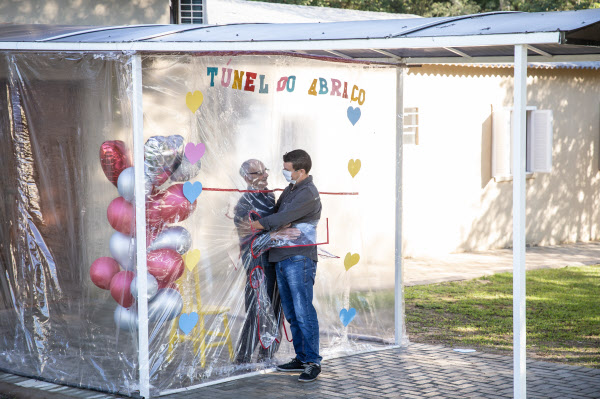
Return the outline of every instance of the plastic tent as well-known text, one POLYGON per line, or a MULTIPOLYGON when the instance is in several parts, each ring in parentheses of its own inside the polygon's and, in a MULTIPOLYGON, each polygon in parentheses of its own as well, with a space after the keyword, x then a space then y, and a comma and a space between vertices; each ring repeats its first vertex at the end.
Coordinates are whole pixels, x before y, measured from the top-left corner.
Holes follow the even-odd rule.
MULTIPOLYGON (((501 13, 455 18, 320 24, 248 25, 186 28, 167 26, 88 28, 7 25, 0 28, 1 129, 4 201, 0 234, 2 300, 2 368, 12 372, 105 391, 154 396, 264 369, 292 354, 291 336, 271 296, 264 271, 254 268, 262 252, 278 246, 317 246, 320 257, 315 284, 315 303, 319 316, 322 353, 327 357, 404 343, 401 253, 401 158, 402 62, 515 58, 515 137, 522 137, 527 52, 543 61, 563 57, 597 57, 597 29, 600 12, 591 11, 539 14, 501 13), (242 206, 250 194, 261 194, 262 210, 271 208, 270 195, 287 186, 281 171, 283 153, 300 147, 313 157, 313 174, 324 205, 319 225, 297 226, 302 238, 264 237, 243 230, 243 222, 257 216, 242 206), (255 159, 263 176, 268 168, 268 185, 258 189, 249 183, 245 161, 255 159), (378 279, 378 270, 396 265, 396 282, 378 279)), ((524 396, 524 233, 524 157, 515 157, 515 397, 524 396)), ((523 142, 514 139, 514 153, 522 155, 523 142)))
POLYGON ((7 169, 2 184, 11 190, 4 208, 3 225, 4 307, 4 369, 57 381, 128 394, 138 391, 138 370, 147 366, 151 393, 165 392, 258 370, 293 357, 290 326, 276 327, 280 312, 272 303, 261 254, 271 247, 317 245, 320 254, 314 291, 321 332, 321 350, 325 356, 358 351, 394 342, 393 320, 381 304, 383 292, 393 299, 393 286, 377 277, 379 268, 394 266, 394 187, 383 183, 394 178, 395 166, 395 105, 394 69, 276 56, 123 55, 115 53, 3 54, 3 163, 7 169), (300 239, 274 238, 242 230, 245 220, 273 212, 274 198, 265 193, 288 186, 281 172, 283 154, 299 147, 310 153, 314 164, 312 174, 321 193, 322 213, 318 226, 292 225, 303 231, 300 239), (240 174, 241 164, 255 158, 269 169, 268 187, 251 187, 240 174), (139 120, 133 118, 143 102, 143 138, 133 135, 139 120), (138 335, 147 328, 146 343, 138 335), (368 136, 369 149, 360 141, 368 136), (146 297, 147 310, 139 306, 146 297))

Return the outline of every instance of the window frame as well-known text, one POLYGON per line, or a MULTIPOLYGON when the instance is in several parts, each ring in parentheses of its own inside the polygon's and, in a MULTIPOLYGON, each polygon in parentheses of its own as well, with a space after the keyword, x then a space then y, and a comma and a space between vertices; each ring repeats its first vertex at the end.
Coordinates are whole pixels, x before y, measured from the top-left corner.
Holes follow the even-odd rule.
POLYGON ((172 22, 177 24, 194 25, 194 24, 201 25, 206 25, 207 23, 206 0, 172 0, 172 17, 176 20, 172 22))
POLYGON ((419 145, 419 107, 403 107, 403 145, 419 145), (414 120, 412 124, 407 124, 407 116, 413 116, 414 120))
MULTIPOLYGON (((551 173, 553 167, 552 160, 553 134, 553 114, 552 110, 539 110, 537 106, 526 106, 526 178, 529 179, 535 178, 535 174, 540 173, 551 173), (546 144, 549 151, 548 157, 549 161, 549 166, 546 171, 539 168, 534 168, 534 151, 533 147, 534 133, 534 128, 533 121, 535 112, 551 113, 548 120, 550 124, 549 129, 544 134, 548 141, 546 144)), ((493 120, 492 125, 492 176, 496 182, 512 181, 513 177, 512 166, 513 162, 512 145, 512 123, 513 107, 503 107, 500 109, 492 112, 492 118, 501 120, 493 120), (505 136, 498 138, 497 135, 503 128, 505 136), (497 172, 499 168, 506 170, 508 167, 508 173, 497 172), (500 161, 505 165, 497 166, 500 161), (499 153, 503 159, 498 160, 499 153), (497 147, 504 146, 504 150, 497 147)))

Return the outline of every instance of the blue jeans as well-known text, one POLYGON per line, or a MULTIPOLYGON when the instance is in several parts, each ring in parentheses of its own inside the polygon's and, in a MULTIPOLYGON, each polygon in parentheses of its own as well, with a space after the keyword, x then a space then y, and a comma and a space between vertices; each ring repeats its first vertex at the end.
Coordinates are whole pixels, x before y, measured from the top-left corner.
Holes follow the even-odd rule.
POLYGON ((276 270, 277 278, 283 310, 286 318, 290 324, 294 348, 297 359, 305 363, 310 362, 320 364, 322 358, 319 354, 319 329, 316 311, 312 303, 313 295, 313 288, 317 266, 316 262, 304 256, 297 255, 276 263, 276 270))

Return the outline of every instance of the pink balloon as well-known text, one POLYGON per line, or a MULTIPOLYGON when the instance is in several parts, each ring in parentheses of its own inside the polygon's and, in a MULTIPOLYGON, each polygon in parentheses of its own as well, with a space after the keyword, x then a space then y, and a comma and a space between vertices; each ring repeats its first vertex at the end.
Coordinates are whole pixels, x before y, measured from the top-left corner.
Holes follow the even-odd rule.
POLYGON ((107 290, 110 288, 110 284, 112 279, 120 270, 119 263, 118 265, 117 261, 110 257, 102 257, 95 260, 92 264, 90 268, 90 277, 93 283, 100 288, 107 290))
POLYGON ((183 184, 175 184, 166 189, 162 197, 161 212, 162 220, 166 223, 174 223, 182 221, 189 217, 195 208, 194 204, 190 203, 183 193, 183 184))
POLYGON ((134 298, 130 290, 130 286, 132 281, 135 276, 135 273, 128 271, 122 271, 115 274, 110 283, 110 291, 112 296, 118 304, 126 308, 130 307, 134 302, 134 298))
POLYGON ((158 280, 159 284, 163 283, 164 284, 172 283, 182 276, 184 269, 184 262, 182 257, 175 250, 169 249, 160 249, 148 252, 147 257, 147 271, 151 274, 158 280))
POLYGON ((107 209, 107 217, 110 224, 114 229, 124 234, 132 236, 135 234, 135 210, 133 205, 125 200, 123 197, 116 197, 109 205, 107 209))

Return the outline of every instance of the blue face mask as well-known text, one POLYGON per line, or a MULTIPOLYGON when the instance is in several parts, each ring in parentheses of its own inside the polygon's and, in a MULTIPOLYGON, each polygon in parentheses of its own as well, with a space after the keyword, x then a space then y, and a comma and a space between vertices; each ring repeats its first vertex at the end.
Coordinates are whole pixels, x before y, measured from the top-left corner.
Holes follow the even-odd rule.
POLYGON ((283 171, 282 171, 285 178, 289 183, 295 184, 296 182, 296 180, 293 180, 291 176, 293 172, 283 169, 283 171))

